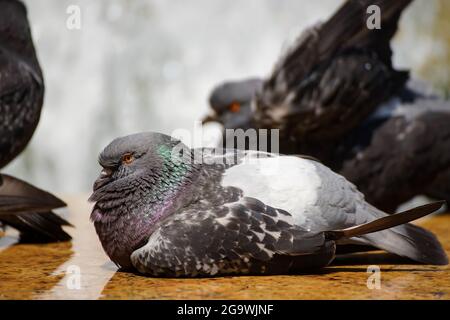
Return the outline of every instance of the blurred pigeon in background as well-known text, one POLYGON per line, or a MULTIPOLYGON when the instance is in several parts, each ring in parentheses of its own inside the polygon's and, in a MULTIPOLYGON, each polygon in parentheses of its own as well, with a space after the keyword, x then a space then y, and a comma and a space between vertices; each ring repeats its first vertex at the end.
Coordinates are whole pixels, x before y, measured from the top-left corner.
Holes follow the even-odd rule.
POLYGON ((448 260, 443 248, 433 234, 408 222, 439 209, 443 202, 432 204, 390 216, 366 202, 363 195, 347 180, 316 161, 295 156, 282 156, 256 151, 212 149, 190 149, 179 141, 163 134, 149 132, 136 134, 116 139, 101 152, 98 163, 104 168, 95 183, 90 200, 96 203, 90 216, 104 249, 113 262, 125 269, 135 268, 142 273, 157 276, 205 276, 231 274, 275 274, 327 266, 334 258, 336 245, 346 244, 369 245, 426 264, 447 264, 448 260))
MULTIPOLYGON (((5 166, 24 150, 31 138, 39 121, 44 94, 44 81, 34 48, 28 23, 26 8, 20 1, 12 0, 0 0, 0 169, 5 166)), ((0 174, 0 223, 11 226, 19 230, 23 241, 61 241, 72 239, 61 227, 70 224, 50 210, 65 206, 64 202, 46 192, 10 176, 0 174)))
POLYGON ((412 1, 408 0, 393 1, 385 0, 371 1, 349 0, 326 21, 318 24, 304 31, 294 46, 283 55, 268 78, 259 82, 255 79, 225 84, 215 89, 210 98, 210 103, 214 113, 204 120, 221 119, 227 129, 241 127, 242 121, 234 123, 239 117, 228 118, 233 121, 224 122, 221 115, 228 113, 237 113, 253 104, 254 107, 247 121, 252 123, 252 127, 263 128, 280 128, 282 140, 309 141, 320 141, 324 139, 332 139, 354 127, 378 106, 400 90, 408 79, 408 72, 396 70, 392 67, 390 41, 396 30, 401 11, 412 1), (380 21, 381 29, 369 29, 367 23, 368 16, 367 9, 369 5, 377 5, 381 10, 380 21))
POLYGON ((393 212, 402 203, 417 195, 424 194, 435 198, 450 199, 450 189, 445 181, 450 181, 450 148, 450 129, 445 125, 450 115, 450 103, 435 95, 416 81, 410 80, 407 72, 392 69, 390 40, 395 32, 400 14, 411 1, 355 1, 349 0, 327 21, 305 32, 298 43, 283 57, 268 80, 255 79, 227 82, 216 87, 210 97, 210 105, 214 112, 203 121, 219 121, 226 129, 271 128, 280 128, 280 152, 287 154, 306 154, 317 158, 330 168, 343 175, 357 186, 366 196, 368 202, 388 212, 393 212), (381 29, 369 30, 365 24, 367 5, 378 4, 381 9, 381 29))
POLYGON ((341 141, 334 151, 334 160, 330 158, 326 163, 334 163, 334 167, 338 172, 357 185, 370 203, 389 212, 394 212, 397 207, 417 195, 423 195, 436 199, 450 199, 450 125, 450 101, 434 95, 422 94, 417 91, 406 88, 402 94, 383 105, 359 126, 343 137, 341 141))

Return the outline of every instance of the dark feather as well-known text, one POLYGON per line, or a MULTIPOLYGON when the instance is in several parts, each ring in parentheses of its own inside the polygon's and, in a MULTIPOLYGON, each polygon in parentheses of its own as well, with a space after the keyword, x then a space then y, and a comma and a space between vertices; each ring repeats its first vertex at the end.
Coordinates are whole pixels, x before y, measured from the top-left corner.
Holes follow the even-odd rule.
POLYGON ((308 232, 292 225, 285 221, 281 223, 275 223, 274 219, 281 220, 290 218, 290 215, 283 214, 253 198, 243 198, 241 203, 231 205, 225 218, 226 223, 220 223, 215 212, 221 211, 221 207, 213 207, 199 215, 200 206, 195 205, 171 217, 164 222, 158 232, 151 236, 158 245, 151 247, 144 247, 142 253, 133 253, 132 262, 141 272, 167 276, 203 276, 233 274, 267 274, 284 273, 310 267, 322 267, 329 263, 334 255, 334 245, 325 242, 324 234, 308 232), (271 235, 272 231, 281 235, 277 238, 271 235), (201 219, 205 213, 209 217, 205 220, 201 219), (256 219, 259 223, 253 224, 256 219))
MULTIPOLYGON (((433 212, 441 208, 445 201, 440 201, 411 209, 401 213, 385 216, 365 224, 344 230, 329 231, 325 233, 326 238, 337 240, 338 244, 342 243, 343 238, 345 244, 350 237, 350 242, 362 243, 364 248, 369 244, 400 256, 408 258, 421 263, 436 265, 448 265, 448 258, 446 252, 434 234, 418 226, 408 223, 433 212)), ((350 250, 354 252, 365 250, 358 250, 358 247, 354 247, 350 250)))
POLYGON ((408 78, 408 72, 393 70, 391 60, 390 40, 397 28, 398 20, 402 11, 411 1, 407 0, 393 1, 387 0, 371 1, 349 0, 327 21, 306 31, 295 46, 280 60, 270 78, 264 83, 263 88, 256 96, 255 124, 261 128, 282 128, 281 135, 285 138, 294 138, 300 140, 330 139, 353 128, 379 105, 401 89, 408 78), (366 10, 369 5, 379 5, 381 13, 381 29, 369 29, 366 23, 367 15, 366 10))
POLYGON ((5 174, 0 174, 0 217, 4 214, 14 213, 39 212, 45 212, 67 206, 64 202, 53 195, 47 192, 37 188, 26 182, 5 174))
POLYGON ((395 212, 397 206, 417 195, 424 194, 436 199, 450 200, 449 176, 450 158, 450 128, 448 124, 450 120, 450 102, 446 101, 429 99, 418 99, 411 105, 403 105, 405 115, 389 115, 385 118, 375 118, 363 124, 356 130, 340 141, 340 145, 333 157, 324 162, 356 185, 361 192, 365 195, 368 202, 387 212, 395 212), (440 110, 433 110, 433 105, 440 106, 440 110), (413 114, 418 111, 417 115, 413 114))
POLYGON ((25 148, 32 136, 39 121, 44 95, 44 86, 42 74, 35 52, 28 23, 26 9, 20 1, 10 0, 12 1, 0 1, 0 168, 6 165, 18 155, 25 148))
POLYGON ((362 225, 342 230, 326 231, 325 234, 326 239, 333 240, 338 240, 347 238, 356 237, 367 234, 387 229, 407 223, 432 213, 440 209, 445 203, 445 201, 438 201, 411 209, 403 212, 394 214, 380 218, 362 225))
POLYGON ((2 174, 0 176, 0 222, 15 228, 20 231, 22 240, 27 241, 47 242, 50 241, 64 241, 72 239, 62 228, 62 226, 71 226, 71 224, 51 211, 51 210, 67 206, 64 202, 56 197, 21 180, 2 174))

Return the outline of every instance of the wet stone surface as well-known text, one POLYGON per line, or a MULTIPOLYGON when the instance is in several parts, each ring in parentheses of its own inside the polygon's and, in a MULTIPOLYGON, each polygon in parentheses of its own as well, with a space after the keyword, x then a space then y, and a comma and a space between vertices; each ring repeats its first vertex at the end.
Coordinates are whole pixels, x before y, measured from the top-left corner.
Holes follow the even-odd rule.
MULTIPOLYGON (((0 240, 0 299, 450 299, 450 266, 438 266, 418 265, 397 257, 380 252, 342 256, 337 258, 331 266, 308 275, 224 277, 208 279, 167 279, 149 278, 131 273, 119 272, 103 252, 92 225, 89 220, 90 206, 86 201, 86 197, 65 198, 69 204, 67 219, 77 227, 66 229, 73 237, 73 241, 64 243, 40 244, 17 244, 17 235, 9 229, 0 240), (369 289, 367 285, 368 277, 372 274, 367 272, 368 265, 380 266, 380 288, 369 289)), ((450 214, 442 214, 423 219, 418 223, 434 232, 443 244, 448 254, 450 254, 450 214)))

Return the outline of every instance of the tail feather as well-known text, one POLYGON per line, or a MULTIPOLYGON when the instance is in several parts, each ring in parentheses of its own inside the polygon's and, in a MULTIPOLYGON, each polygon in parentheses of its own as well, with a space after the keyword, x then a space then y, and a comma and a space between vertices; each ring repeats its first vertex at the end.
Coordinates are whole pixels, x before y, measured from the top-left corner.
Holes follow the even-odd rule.
POLYGON ((71 225, 67 221, 61 218, 54 213, 50 211, 49 212, 43 213, 30 212, 25 214, 18 214, 2 216, 0 221, 16 229, 20 232, 20 238, 21 242, 44 242, 67 241, 72 239, 70 235, 62 229, 62 226, 71 225))
POLYGON ((377 233, 369 234, 362 237, 362 240, 375 246, 380 249, 408 258, 421 263, 436 265, 447 265, 449 262, 446 254, 439 241, 434 234, 418 226, 410 224, 406 224, 404 225, 377 233))
POLYGON ((324 236, 328 239, 336 241, 350 239, 357 243, 373 246, 401 256, 406 257, 418 262, 436 265, 444 265, 448 264, 448 258, 438 239, 430 232, 420 227, 407 223, 429 214, 441 208, 445 201, 440 201, 412 209, 404 212, 386 216, 362 225, 342 230, 327 231, 324 236))
POLYGON ((5 174, 0 174, 0 218, 3 214, 31 212, 46 212, 50 210, 67 206, 64 202, 50 193, 35 187, 21 180, 5 174))
POLYGON ((35 242, 64 241, 71 239, 70 235, 63 230, 61 226, 73 226, 68 222, 51 211, 54 209, 66 206, 64 202, 51 194, 35 187, 19 179, 6 175, 0 175, 0 223, 10 226, 20 231, 22 241, 35 242))

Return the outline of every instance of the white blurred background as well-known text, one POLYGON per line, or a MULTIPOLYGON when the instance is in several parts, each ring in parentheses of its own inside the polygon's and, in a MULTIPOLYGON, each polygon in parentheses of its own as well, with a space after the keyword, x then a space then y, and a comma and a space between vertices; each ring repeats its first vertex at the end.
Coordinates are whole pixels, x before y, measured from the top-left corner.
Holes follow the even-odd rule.
MULTIPOLYGON (((207 113, 209 92, 214 85, 226 79, 268 75, 280 52, 306 27, 329 16, 343 1, 333 0, 251 0, 241 1, 219 0, 38 0, 26 0, 35 43, 46 82, 46 95, 40 124, 27 150, 4 170, 36 185, 61 194, 88 192, 99 171, 97 157, 102 148, 115 137, 135 132, 152 130, 170 134, 174 129, 183 128, 190 130, 194 127, 194 122, 207 113), (66 27, 67 9, 71 5, 77 5, 81 10, 81 30, 70 30, 66 27)), ((394 41, 395 65, 412 69, 414 76, 429 81, 437 89, 449 93, 450 31, 450 0, 416 0, 404 14, 399 31, 394 41)))

